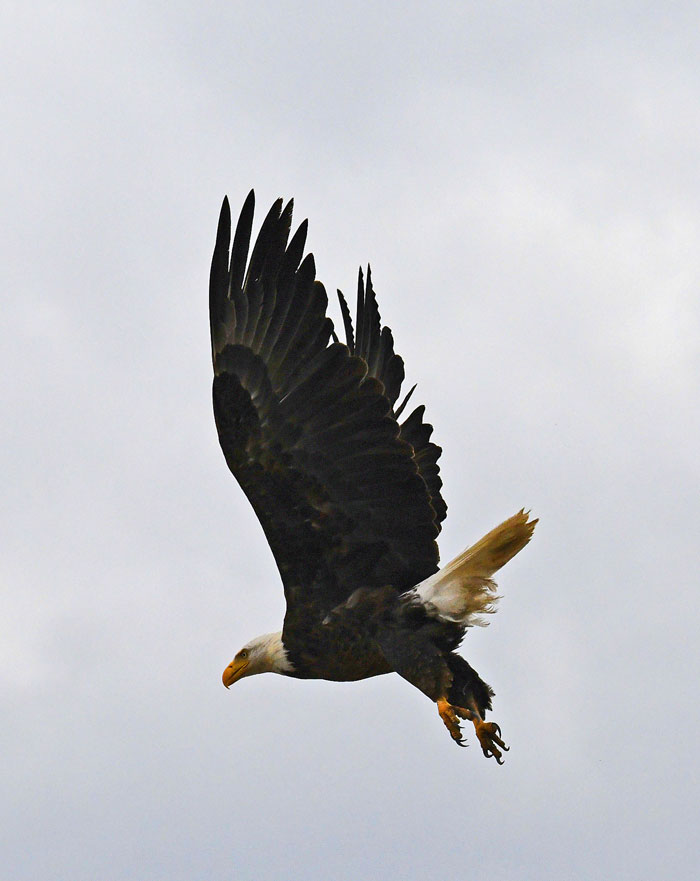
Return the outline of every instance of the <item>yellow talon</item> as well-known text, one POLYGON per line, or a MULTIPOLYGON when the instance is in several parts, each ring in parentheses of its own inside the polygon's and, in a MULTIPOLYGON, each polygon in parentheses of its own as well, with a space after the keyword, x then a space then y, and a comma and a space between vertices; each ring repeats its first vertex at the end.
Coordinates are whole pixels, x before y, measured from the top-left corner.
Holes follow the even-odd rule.
POLYGON ((467 746, 461 732, 459 718, 469 720, 474 724, 476 736, 481 746, 484 756, 495 758, 498 764, 503 764, 503 758, 502 751, 508 751, 509 748, 502 739, 500 726, 494 722, 484 722, 476 708, 472 709, 452 705, 445 699, 439 699, 437 703, 439 714, 454 740, 461 746, 467 746))
POLYGON ((487 722, 475 718, 474 722, 476 734, 482 748, 483 754, 487 757, 493 756, 496 760, 498 764, 503 764, 502 751, 508 751, 509 749, 501 738, 501 730, 499 724, 492 722, 487 722))
POLYGON ((439 699, 437 702, 438 711, 453 740, 460 746, 467 746, 462 735, 459 721, 456 710, 449 703, 446 699, 439 699))

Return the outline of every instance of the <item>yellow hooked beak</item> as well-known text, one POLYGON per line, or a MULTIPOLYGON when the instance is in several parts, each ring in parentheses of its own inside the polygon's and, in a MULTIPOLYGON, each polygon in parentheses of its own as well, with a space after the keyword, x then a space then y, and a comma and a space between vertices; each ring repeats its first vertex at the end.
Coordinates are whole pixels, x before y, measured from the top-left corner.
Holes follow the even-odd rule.
POLYGON ((227 688, 245 675, 245 671, 249 664, 249 660, 245 659, 234 659, 227 667, 224 671, 222 678, 223 683, 227 688))

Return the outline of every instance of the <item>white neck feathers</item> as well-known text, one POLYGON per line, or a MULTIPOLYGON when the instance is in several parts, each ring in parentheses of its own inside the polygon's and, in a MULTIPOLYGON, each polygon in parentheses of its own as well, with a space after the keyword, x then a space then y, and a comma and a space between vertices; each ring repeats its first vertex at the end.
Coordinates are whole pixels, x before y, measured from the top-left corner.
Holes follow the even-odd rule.
POLYGON ((254 649, 256 656, 259 652, 261 672, 273 672, 283 674, 287 674, 295 670, 288 658, 287 652, 282 641, 281 632, 274 633, 266 634, 259 637, 250 644, 254 649))

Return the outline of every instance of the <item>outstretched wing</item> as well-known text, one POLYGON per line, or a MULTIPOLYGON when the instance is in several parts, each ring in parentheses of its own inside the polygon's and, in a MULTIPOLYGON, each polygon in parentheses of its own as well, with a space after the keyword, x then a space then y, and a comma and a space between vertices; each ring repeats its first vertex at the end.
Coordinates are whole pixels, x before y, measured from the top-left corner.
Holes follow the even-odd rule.
POLYGON ((323 285, 316 281, 313 256, 302 258, 306 235, 305 221, 289 241, 293 202, 276 201, 265 219, 248 261, 255 195, 251 192, 243 206, 228 260, 231 224, 228 200, 223 201, 210 277, 210 314, 214 371, 213 399, 216 424, 226 461, 254 508, 271 547, 284 584, 288 609, 312 606, 322 614, 347 598, 356 588, 390 585, 402 591, 436 571, 439 556, 435 539, 445 510, 435 503, 435 483, 417 460, 416 449, 437 460, 425 436, 426 428, 414 413, 400 429, 392 409, 403 378, 368 365, 371 349, 353 354, 348 346, 329 340, 334 328, 326 316, 327 298, 323 285))

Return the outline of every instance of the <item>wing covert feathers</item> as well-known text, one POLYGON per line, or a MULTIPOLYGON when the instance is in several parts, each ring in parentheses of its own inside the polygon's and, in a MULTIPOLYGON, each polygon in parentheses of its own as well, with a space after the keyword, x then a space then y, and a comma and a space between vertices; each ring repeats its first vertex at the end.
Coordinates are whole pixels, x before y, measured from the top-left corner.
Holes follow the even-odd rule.
POLYGON ((313 255, 303 256, 307 229, 305 221, 291 238, 292 202, 277 201, 265 217, 249 257, 255 197, 251 191, 244 204, 229 253, 231 221, 228 199, 222 207, 210 276, 210 318, 215 379, 213 391, 215 417, 221 445, 228 464, 252 504, 273 551, 285 587, 289 616, 307 610, 326 611, 348 597, 357 587, 391 585, 402 591, 436 571, 438 558, 436 539, 445 510, 437 467, 439 448, 428 441, 433 428, 422 422, 423 408, 418 408, 399 426, 393 409, 404 377, 403 361, 394 352, 391 331, 382 327, 369 272, 366 286, 360 274, 355 334, 346 302, 339 296, 348 345, 330 341, 334 327, 326 316, 327 298, 323 285, 316 281, 313 255))

